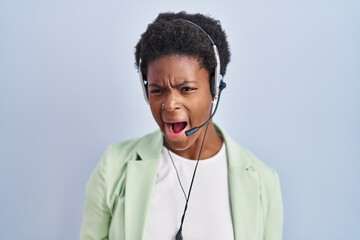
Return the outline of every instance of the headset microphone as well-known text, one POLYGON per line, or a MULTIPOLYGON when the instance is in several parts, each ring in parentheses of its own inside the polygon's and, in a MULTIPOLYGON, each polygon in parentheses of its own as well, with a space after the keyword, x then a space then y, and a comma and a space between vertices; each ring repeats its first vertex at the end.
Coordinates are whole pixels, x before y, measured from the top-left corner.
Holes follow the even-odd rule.
POLYGON ((219 93, 218 93, 216 105, 214 111, 210 116, 207 121, 200 125, 196 127, 190 129, 186 131, 185 132, 186 136, 190 137, 189 136, 195 133, 201 128, 207 124, 208 124, 211 119, 212 119, 215 114, 217 110, 220 99, 220 97, 222 90, 226 87, 226 83, 221 80, 219 87, 219 93))

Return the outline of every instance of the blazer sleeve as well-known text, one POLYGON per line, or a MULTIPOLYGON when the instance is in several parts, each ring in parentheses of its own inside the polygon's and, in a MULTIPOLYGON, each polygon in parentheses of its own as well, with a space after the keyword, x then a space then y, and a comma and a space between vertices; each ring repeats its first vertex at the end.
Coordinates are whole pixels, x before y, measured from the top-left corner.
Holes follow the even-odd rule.
POLYGON ((108 238, 109 226, 111 218, 111 212, 108 206, 106 198, 107 185, 107 181, 106 176, 107 176, 106 167, 106 159, 109 154, 109 150, 100 161, 91 176, 87 184, 85 194, 85 199, 83 211, 83 215, 80 234, 80 240, 107 240, 108 238))
POLYGON ((283 216, 283 206, 282 202, 281 189, 278 175, 274 169, 273 171, 274 175, 273 186, 272 195, 271 193, 269 206, 264 233, 264 240, 281 240, 282 238, 283 216))

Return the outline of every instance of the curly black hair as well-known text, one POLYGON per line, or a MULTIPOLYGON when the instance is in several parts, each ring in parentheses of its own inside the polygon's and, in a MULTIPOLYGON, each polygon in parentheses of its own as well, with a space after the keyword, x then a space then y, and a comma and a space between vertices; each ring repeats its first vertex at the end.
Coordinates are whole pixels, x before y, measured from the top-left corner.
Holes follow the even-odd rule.
POLYGON ((202 14, 189 14, 183 11, 178 13, 166 12, 168 13, 160 13, 153 23, 149 24, 146 31, 142 34, 140 39, 135 48, 135 53, 136 67, 139 68, 139 61, 141 58, 141 72, 145 77, 148 65, 153 61, 163 56, 174 55, 180 55, 192 57, 199 61, 200 66, 205 68, 212 76, 216 65, 215 56, 211 41, 201 30, 192 24, 185 21, 190 21, 201 27, 210 37, 214 42, 218 49, 221 65, 220 74, 225 75, 227 66, 230 61, 230 52, 227 37, 221 26, 219 21, 202 14))

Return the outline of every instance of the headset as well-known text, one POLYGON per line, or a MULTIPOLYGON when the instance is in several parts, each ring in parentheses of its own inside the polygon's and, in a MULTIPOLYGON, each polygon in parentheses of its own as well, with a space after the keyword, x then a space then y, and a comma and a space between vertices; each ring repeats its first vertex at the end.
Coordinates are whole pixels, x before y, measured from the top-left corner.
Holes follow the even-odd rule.
MULTIPOLYGON (((210 88, 211 94, 213 97, 215 102, 217 100, 221 91, 224 87, 222 86, 225 84, 222 79, 223 78, 221 74, 220 73, 221 68, 221 64, 219 55, 218 50, 212 38, 207 34, 205 30, 195 23, 191 21, 183 19, 176 19, 171 21, 178 21, 186 23, 191 25, 195 27, 206 35, 206 37, 210 40, 214 52, 214 56, 216 61, 215 71, 210 80, 210 88)), ((143 90, 143 94, 146 102, 149 103, 149 98, 147 89, 148 85, 148 81, 145 79, 143 74, 141 70, 141 57, 139 60, 138 69, 139 77, 141 85, 143 90)))

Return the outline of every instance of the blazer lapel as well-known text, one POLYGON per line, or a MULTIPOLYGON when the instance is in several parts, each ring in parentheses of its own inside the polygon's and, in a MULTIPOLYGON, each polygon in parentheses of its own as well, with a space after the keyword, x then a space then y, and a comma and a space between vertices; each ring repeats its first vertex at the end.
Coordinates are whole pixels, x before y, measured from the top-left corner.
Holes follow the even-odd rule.
POLYGON ((235 239, 239 240, 244 239, 248 240, 257 239, 258 229, 258 219, 260 207, 260 187, 258 175, 256 171, 255 172, 247 158, 247 154, 234 142, 232 140, 225 136, 226 146, 227 144, 229 184, 231 207, 235 239))
POLYGON ((160 132, 147 136, 137 145, 137 153, 140 159, 129 161, 128 166, 126 179, 125 210, 125 238, 129 240, 138 239, 143 239, 146 227, 146 221, 149 211, 151 202, 152 192, 155 184, 159 159, 159 155, 163 142, 160 132))

